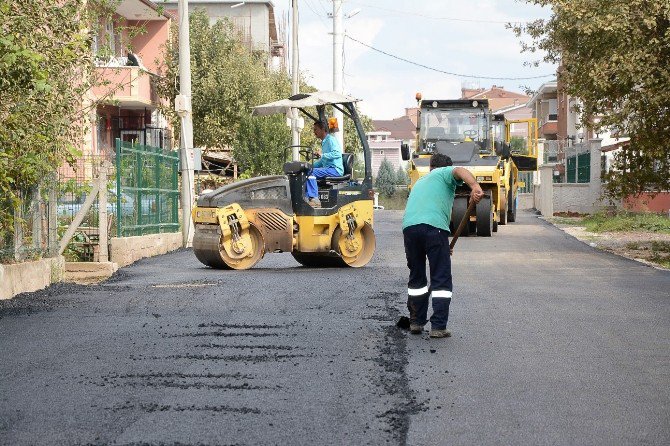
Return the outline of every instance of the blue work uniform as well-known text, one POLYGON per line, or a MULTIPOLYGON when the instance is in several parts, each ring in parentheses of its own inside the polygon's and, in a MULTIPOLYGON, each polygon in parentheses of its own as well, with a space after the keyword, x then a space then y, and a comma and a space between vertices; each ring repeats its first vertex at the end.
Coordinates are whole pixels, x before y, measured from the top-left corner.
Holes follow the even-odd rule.
POLYGON ((332 176, 342 176, 344 172, 342 157, 342 149, 337 139, 328 133, 322 142, 322 150, 321 159, 314 161, 314 167, 308 176, 306 187, 306 192, 307 198, 316 198, 318 194, 317 178, 322 178, 332 176))
POLYGON ((410 315, 410 323, 422 326, 426 324, 429 299, 432 298, 433 314, 430 319, 432 329, 441 330, 446 328, 453 287, 452 282, 449 241, 451 215, 456 188, 464 183, 453 176, 453 166, 434 169, 416 182, 410 193, 403 218, 403 233, 407 265, 410 270, 408 284, 408 299, 407 304, 410 315), (426 275, 426 257, 430 268, 430 289, 426 275))

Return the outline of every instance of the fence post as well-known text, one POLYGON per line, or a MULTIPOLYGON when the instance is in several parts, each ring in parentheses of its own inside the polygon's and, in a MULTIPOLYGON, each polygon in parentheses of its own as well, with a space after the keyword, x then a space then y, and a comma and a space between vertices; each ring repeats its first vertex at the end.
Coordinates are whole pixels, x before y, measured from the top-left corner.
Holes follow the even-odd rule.
POLYGON ((116 204, 117 212, 117 220, 116 224, 117 228, 117 237, 120 238, 122 237, 122 226, 123 222, 121 210, 121 177, 122 173, 121 156, 121 142, 119 138, 115 139, 116 153, 116 188, 117 200, 116 204))
POLYGON ((41 195, 41 188, 39 184, 33 188, 32 207, 32 220, 33 218, 32 228, 33 246, 36 250, 41 251, 42 247, 42 218, 41 195))
MULTIPOLYGON (((112 164, 107 161, 102 161, 100 168, 99 177, 100 187, 98 199, 98 208, 99 217, 98 221, 99 229, 98 256, 97 262, 107 262, 109 259, 108 244, 108 217, 107 206, 108 202, 107 197, 107 181, 109 170, 112 164)), ((117 192, 117 200, 121 200, 121 194, 117 192)))
POLYGON ((48 253, 49 257, 57 256, 58 252, 58 226, 57 205, 58 199, 57 180, 55 175, 53 175, 50 184, 48 192, 48 202, 47 206, 48 218, 48 245, 49 243, 48 253))
POLYGON ((13 242, 14 246, 14 259, 17 261, 21 260, 21 247, 23 243, 23 226, 22 228, 23 211, 22 207, 24 199, 23 193, 19 192, 19 197, 20 201, 19 206, 16 207, 14 211, 14 238, 13 242))

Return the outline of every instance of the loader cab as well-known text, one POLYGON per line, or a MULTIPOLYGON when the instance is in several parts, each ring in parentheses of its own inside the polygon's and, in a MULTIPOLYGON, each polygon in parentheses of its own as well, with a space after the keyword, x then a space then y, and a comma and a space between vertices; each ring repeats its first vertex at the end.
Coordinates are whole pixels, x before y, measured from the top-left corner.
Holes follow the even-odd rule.
POLYGON ((420 102, 420 114, 417 153, 420 155, 424 154, 443 153, 449 149, 464 143, 474 143, 480 153, 489 155, 491 144, 491 125, 490 114, 488 110, 488 100, 451 100, 447 101, 425 100, 420 102))

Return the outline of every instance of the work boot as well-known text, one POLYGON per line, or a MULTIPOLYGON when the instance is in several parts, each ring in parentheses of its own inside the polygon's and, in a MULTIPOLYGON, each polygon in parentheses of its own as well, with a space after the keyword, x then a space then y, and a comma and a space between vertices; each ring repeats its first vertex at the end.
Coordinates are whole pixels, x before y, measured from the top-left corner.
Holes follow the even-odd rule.
POLYGON ((451 337, 452 334, 451 331, 445 328, 446 329, 431 329, 430 334, 429 333, 430 338, 442 338, 451 337))
POLYGON ((410 324, 410 333, 413 334, 421 334, 423 331, 423 327, 422 325, 414 324, 410 324))
POLYGON ((321 208, 321 203, 319 199, 317 198, 309 198, 308 203, 311 207, 316 208, 321 208))

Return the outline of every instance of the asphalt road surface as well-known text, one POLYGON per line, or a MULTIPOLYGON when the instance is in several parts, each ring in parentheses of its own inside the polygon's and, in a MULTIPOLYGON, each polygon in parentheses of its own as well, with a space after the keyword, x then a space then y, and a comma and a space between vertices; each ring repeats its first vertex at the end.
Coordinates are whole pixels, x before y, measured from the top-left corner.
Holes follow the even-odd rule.
POLYGON ((503 227, 491 238, 459 239, 453 259, 455 288, 449 325, 455 335, 448 339, 433 339, 400 331, 393 324, 405 311, 406 275, 399 212, 381 211, 376 214, 377 251, 371 264, 362 269, 310 269, 301 267, 287 254, 267 255, 256 268, 243 272, 208 270, 187 250, 140 261, 99 286, 59 285, 0 304, 0 445, 112 444, 121 445, 380 444, 443 445, 530 444, 567 445, 670 444, 670 274, 590 248, 530 214, 521 214, 518 222, 503 227))

